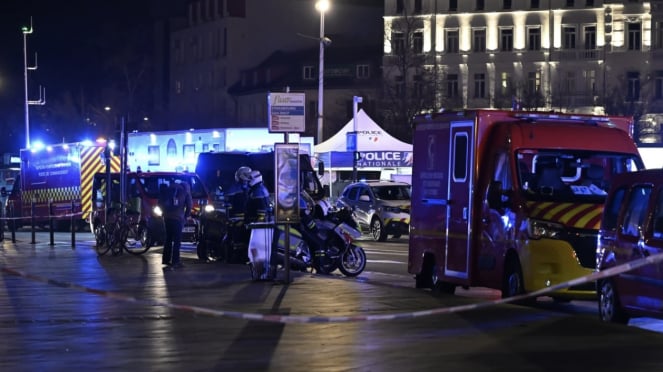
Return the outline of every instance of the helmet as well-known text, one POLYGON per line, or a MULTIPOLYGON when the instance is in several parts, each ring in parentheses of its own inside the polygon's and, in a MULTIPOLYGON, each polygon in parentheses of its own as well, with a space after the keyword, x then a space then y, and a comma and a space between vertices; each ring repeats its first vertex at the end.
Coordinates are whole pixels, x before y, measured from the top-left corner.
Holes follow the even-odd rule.
POLYGON ((235 174, 235 178, 236 182, 247 182, 251 180, 251 172, 252 172, 251 168, 250 168, 246 166, 241 166, 243 167, 238 168, 235 174))
POLYGON ((249 185, 252 186, 262 182, 262 176, 259 170, 254 170, 250 172, 250 178, 249 185))

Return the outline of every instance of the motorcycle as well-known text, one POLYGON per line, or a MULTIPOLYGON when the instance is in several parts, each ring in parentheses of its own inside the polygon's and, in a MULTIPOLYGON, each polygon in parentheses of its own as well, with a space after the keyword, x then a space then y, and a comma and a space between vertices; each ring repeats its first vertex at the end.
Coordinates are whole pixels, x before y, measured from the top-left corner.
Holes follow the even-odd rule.
MULTIPOLYGON (((310 269, 322 274, 328 274, 337 269, 344 275, 350 277, 358 276, 366 268, 366 255, 364 249, 353 242, 362 235, 357 229, 350 210, 345 208, 329 211, 323 219, 316 218, 317 231, 313 233, 304 231, 305 227, 300 224, 291 225, 289 238, 290 242, 289 260, 291 269, 305 271, 310 269), (312 238, 311 234, 318 234, 318 239, 312 238), (324 241, 324 246, 320 247, 320 241, 324 241)), ((277 247, 276 251, 279 262, 283 263, 285 258, 285 226, 280 225, 276 230, 277 247)))
POLYGON ((244 225, 243 217, 228 217, 223 214, 218 214, 217 219, 208 218, 201 222, 201 237, 197 245, 197 255, 200 261, 206 262, 213 261, 244 264, 247 260, 248 233, 244 225))

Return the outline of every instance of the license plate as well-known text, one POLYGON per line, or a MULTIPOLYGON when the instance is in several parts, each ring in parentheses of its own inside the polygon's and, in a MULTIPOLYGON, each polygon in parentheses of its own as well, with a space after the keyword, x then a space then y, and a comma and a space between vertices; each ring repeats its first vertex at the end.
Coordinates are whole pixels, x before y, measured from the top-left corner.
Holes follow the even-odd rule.
POLYGON ((195 227, 191 226, 193 227, 184 227, 182 231, 184 233, 195 233, 195 227))

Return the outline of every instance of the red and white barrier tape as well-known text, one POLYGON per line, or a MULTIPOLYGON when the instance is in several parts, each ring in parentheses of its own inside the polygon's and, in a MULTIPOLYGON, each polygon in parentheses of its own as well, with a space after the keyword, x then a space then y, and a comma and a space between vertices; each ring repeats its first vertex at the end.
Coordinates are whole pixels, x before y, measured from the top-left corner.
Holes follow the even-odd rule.
POLYGON ((286 324, 297 323, 339 323, 369 321, 381 321, 418 318, 426 316, 455 313, 479 309, 501 304, 517 301, 532 297, 538 297, 557 290, 590 282, 620 274, 643 266, 657 263, 663 261, 663 252, 636 260, 563 283, 523 295, 472 304, 401 313, 370 315, 336 316, 305 316, 250 313, 224 310, 217 310, 195 306, 177 304, 164 301, 144 300, 114 292, 91 288, 71 283, 42 277, 6 267, 0 268, 3 273, 63 288, 69 288, 117 300, 134 303, 140 303, 150 306, 160 306, 212 317, 227 317, 248 320, 252 320, 286 324))

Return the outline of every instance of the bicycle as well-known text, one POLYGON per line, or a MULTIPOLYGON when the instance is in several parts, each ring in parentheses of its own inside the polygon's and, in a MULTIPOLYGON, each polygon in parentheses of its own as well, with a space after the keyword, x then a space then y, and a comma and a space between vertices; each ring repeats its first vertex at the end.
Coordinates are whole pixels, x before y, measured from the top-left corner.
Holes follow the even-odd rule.
POLYGON ((130 212, 126 213, 125 218, 123 218, 119 210, 111 209, 108 214, 106 223, 99 224, 95 232, 96 240, 96 252, 101 256, 111 251, 112 255, 118 255, 125 251, 134 255, 139 255, 148 251, 151 245, 146 226, 139 220, 139 214, 130 212))

